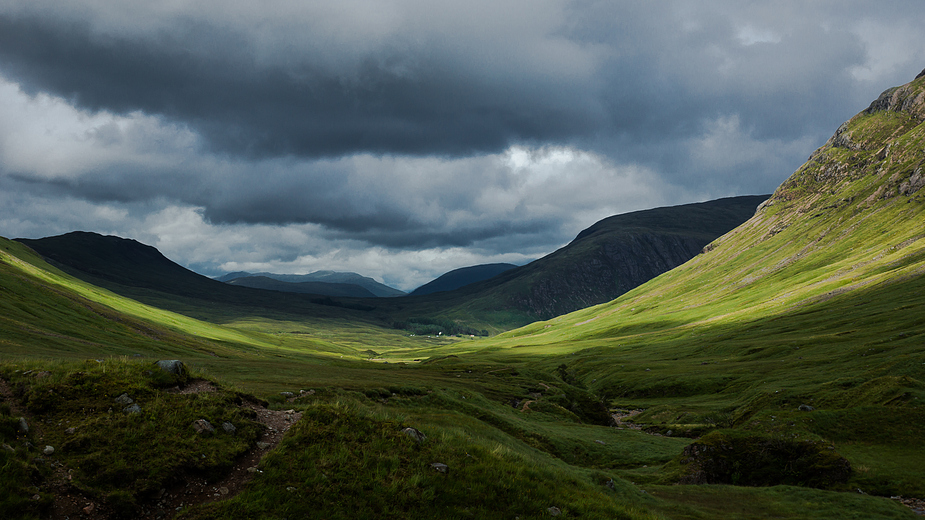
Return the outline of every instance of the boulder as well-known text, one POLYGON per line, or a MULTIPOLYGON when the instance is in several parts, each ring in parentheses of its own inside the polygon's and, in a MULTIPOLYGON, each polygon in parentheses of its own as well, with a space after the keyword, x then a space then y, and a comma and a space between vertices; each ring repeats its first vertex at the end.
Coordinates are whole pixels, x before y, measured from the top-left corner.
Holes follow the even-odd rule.
POLYGON ((169 373, 177 375, 183 375, 186 369, 183 363, 179 360, 160 360, 156 362, 157 366, 163 370, 169 373))
POLYGON ((412 438, 418 443, 422 443, 426 439, 426 435, 416 429, 412 427, 407 427, 400 431, 406 435, 412 438))
POLYGON ((215 429, 207 420, 203 419, 198 419, 191 424, 197 434, 205 435, 209 435, 214 433, 215 429))

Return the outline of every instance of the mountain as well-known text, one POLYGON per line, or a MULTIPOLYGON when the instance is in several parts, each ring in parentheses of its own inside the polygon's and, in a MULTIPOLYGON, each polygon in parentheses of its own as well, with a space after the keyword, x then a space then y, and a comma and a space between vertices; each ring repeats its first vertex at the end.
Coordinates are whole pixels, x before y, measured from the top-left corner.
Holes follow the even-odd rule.
MULTIPOLYGON (((86 234, 46 242, 72 241, 57 256, 96 273, 78 279, 51 265, 22 243, 0 240, 0 518, 124 517, 203 518, 544 518, 704 519, 709 518, 912 518, 925 493, 925 203, 925 77, 889 91, 844 125, 743 224, 709 243, 692 259, 610 301, 485 339, 413 337, 363 322, 367 310, 317 317, 332 306, 308 305, 305 295, 248 289, 192 276, 136 241, 86 234), (84 281, 91 278, 125 290, 147 283, 206 299, 216 319, 206 323, 126 298, 84 281), (157 361, 181 359, 188 369, 167 373, 157 361), (260 305, 285 302, 268 316, 260 305)), ((476 292, 467 287, 434 295, 389 299, 390 305, 433 307, 476 292)), ((167 293, 149 289, 150 301, 177 302, 167 293)))
MULTIPOLYGON (((338 317, 344 312, 361 311, 368 312, 372 307, 358 303, 343 303, 328 296, 275 291, 228 284, 200 275, 169 260, 155 248, 131 239, 80 231, 38 239, 15 239, 28 246, 57 268, 73 276, 130 298, 195 317, 215 319, 214 310, 237 315, 251 315, 258 311, 268 317, 280 313, 306 314, 321 317, 338 317), (220 300, 223 306, 215 305, 220 300)), ((370 319, 355 316, 354 319, 370 319)))
MULTIPOLYGON (((248 277, 263 277, 287 283, 296 284, 311 282, 329 284, 352 284, 363 288, 371 294, 334 294, 346 290, 333 288, 326 289, 320 285, 316 286, 321 290, 329 291, 314 293, 335 296, 351 296, 364 297, 368 296, 383 297, 393 297, 402 296, 407 293, 378 282, 372 278, 363 276, 352 272, 339 272, 328 270, 322 270, 302 275, 278 274, 263 272, 258 273, 238 272, 229 273, 215 279, 224 282, 231 282, 237 279, 248 277)), ((272 290, 296 292, 308 292, 297 287, 293 288, 282 285, 277 285, 272 290)))
POLYGON ((493 263, 461 268, 450 271, 427 283, 419 287, 410 293, 410 295, 422 295, 445 291, 449 291, 457 289, 473 283, 489 279, 506 271, 516 268, 516 265, 504 263, 493 263))
POLYGON ((371 298, 377 296, 365 288, 355 284, 306 281, 307 282, 292 282, 282 281, 266 276, 255 275, 234 278, 226 282, 231 285, 286 292, 301 293, 342 297, 371 298))
MULTIPOLYGON (((764 196, 748 196, 634 212, 607 218, 582 231, 569 245, 528 265, 504 271, 500 275, 453 290, 399 298, 349 298, 325 293, 344 288, 321 286, 317 295, 299 294, 310 287, 295 285, 309 280, 325 283, 355 283, 382 297, 400 292, 357 274, 321 271, 307 275, 257 274, 279 280, 246 280, 235 285, 204 277, 170 261, 154 248, 130 239, 80 232, 39 239, 18 239, 58 267, 72 275, 131 298, 199 318, 212 318, 215 301, 224 301, 223 314, 235 307, 241 317, 258 311, 268 318, 277 313, 305 313, 333 317, 344 311, 363 311, 363 317, 351 314, 351 318, 414 330, 435 327, 451 333, 498 332, 610 300, 693 257, 709 242, 750 217, 764 196)), ((237 272, 226 275, 220 280, 247 279, 250 273, 237 272)))
POLYGON ((785 475, 807 461, 778 451, 769 459, 765 450, 794 449, 818 443, 833 455, 827 464, 841 467, 839 479, 813 486, 839 486, 881 496, 923 496, 925 488, 925 349, 925 169, 925 75, 912 82, 886 91, 866 109, 849 120, 762 204, 751 219, 706 246, 703 254, 612 301, 503 334, 491 347, 515 349, 520 357, 560 355, 545 361, 547 368, 561 362, 561 373, 586 383, 597 396, 625 410, 646 409, 632 419, 636 425, 661 434, 703 436, 663 469, 674 482, 770 485, 809 481, 809 474, 793 482, 785 475))
POLYGON ((469 294, 465 306, 469 312, 495 312, 501 309, 518 312, 529 320, 546 319, 611 300, 653 278, 686 262, 700 253, 704 246, 749 219, 768 195, 725 198, 706 202, 658 208, 613 216, 602 220, 584 230, 569 244, 551 254, 524 266, 509 270, 489 280, 469 285, 456 292, 469 294))

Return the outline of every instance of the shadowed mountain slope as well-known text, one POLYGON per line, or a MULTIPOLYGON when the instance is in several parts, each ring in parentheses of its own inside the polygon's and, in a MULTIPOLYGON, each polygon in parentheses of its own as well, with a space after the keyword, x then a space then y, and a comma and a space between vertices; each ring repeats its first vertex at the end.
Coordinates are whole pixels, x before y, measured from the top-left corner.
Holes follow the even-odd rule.
POLYGON ((470 285, 458 291, 472 295, 464 307, 474 314, 495 312, 503 308, 534 319, 546 319, 611 300, 639 285, 693 258, 710 242, 744 222, 753 215, 757 206, 767 199, 767 195, 731 197, 707 202, 651 209, 609 217, 584 230, 568 245, 532 263, 505 272, 489 280, 470 285))
POLYGON ((422 295, 458 289, 467 285, 489 279, 506 271, 516 268, 516 265, 504 263, 493 263, 461 268, 450 271, 427 283, 419 287, 410 293, 410 295, 422 295))

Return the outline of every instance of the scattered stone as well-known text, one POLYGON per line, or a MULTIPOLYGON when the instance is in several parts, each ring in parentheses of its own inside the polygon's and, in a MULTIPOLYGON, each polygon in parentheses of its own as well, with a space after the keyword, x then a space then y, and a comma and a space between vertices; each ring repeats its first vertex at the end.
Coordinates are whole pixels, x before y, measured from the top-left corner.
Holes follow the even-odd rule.
POLYGON ((95 504, 92 503, 87 506, 83 508, 84 513, 88 514, 92 513, 95 508, 95 504))
POLYGON ((259 449, 264 449, 262 450, 268 449, 271 445, 270 443, 261 441, 258 441, 256 444, 259 449))
POLYGON ((448 473, 448 466, 442 463, 438 463, 434 462, 436 463, 431 463, 430 466, 438 472, 446 474, 448 473))
POLYGON ((156 362, 157 366, 163 370, 169 373, 177 375, 183 375, 185 372, 185 368, 183 364, 180 360, 160 360, 156 362))
POLYGON ((128 406, 123 409, 124 413, 132 415, 133 414, 140 414, 141 410, 140 406, 136 403, 135 403, 128 406))
POLYGON ((51 455, 53 454, 55 450, 53 446, 48 445, 43 449, 43 453, 46 455, 51 455))
POLYGON ((604 441, 600 440, 594 440, 594 442, 599 444, 603 445, 607 444, 604 441))
POLYGON ((222 495, 228 495, 229 491, 230 492, 228 488, 226 487, 220 487, 219 489, 219 493, 222 495))
POLYGON ((260 471, 258 468, 254 466, 255 467, 248 467, 247 470, 250 473, 259 473, 260 471))
POLYGON ((673 430, 669 430, 666 432, 666 436, 672 436, 673 432, 673 430))
POLYGON ((290 398, 294 396, 293 392, 287 391, 282 391, 284 392, 280 392, 280 395, 286 398, 290 398))
POLYGON ((74 427, 70 427, 65 430, 65 432, 66 434, 71 435, 75 433, 76 432, 76 428, 74 427))
POLYGON ((412 427, 407 427, 400 431, 410 437, 418 443, 422 443, 426 439, 426 435, 416 429, 412 427))
POLYGON ((123 393, 114 399, 116 403, 121 404, 126 406, 132 404, 134 401, 126 394, 128 393, 123 393))
POLYGON ((552 506, 547 509, 547 510, 551 516, 556 517, 560 515, 561 515, 561 511, 558 507, 552 506))
POLYGON ((41 499, 41 496, 38 494, 36 494, 32 496, 32 500, 37 501, 41 499))
POLYGON ((25 418, 20 416, 19 421, 19 430, 23 433, 28 433, 29 431, 29 427, 27 422, 25 418))
POLYGON ((2 449, 7 450, 5 451, 15 452, 15 449, 11 446, 8 444, 4 443, 3 445, 2 443, 2 449))
POLYGON ((222 425, 222 428, 224 432, 229 434, 233 434, 236 432, 236 428, 232 423, 228 422, 224 422, 222 425))
POLYGON ((297 490, 297 488, 291 486, 287 486, 286 490, 289 492, 293 492, 297 490))
POLYGON ((801 404, 798 409, 799 409, 799 411, 809 412, 814 411, 814 407, 805 404, 801 404))
POLYGON ((192 426, 196 433, 199 434, 208 435, 214 433, 215 429, 207 420, 203 419, 198 419, 193 422, 192 426))
POLYGON ((613 479, 611 477, 605 484, 608 488, 613 489, 615 489, 615 484, 613 479))

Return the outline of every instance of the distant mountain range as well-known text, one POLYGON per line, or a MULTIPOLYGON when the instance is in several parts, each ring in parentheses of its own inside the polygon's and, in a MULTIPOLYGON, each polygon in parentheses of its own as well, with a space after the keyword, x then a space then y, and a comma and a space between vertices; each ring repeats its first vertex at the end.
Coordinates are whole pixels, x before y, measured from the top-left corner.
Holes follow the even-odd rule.
POLYGON ((253 273, 240 271, 229 273, 215 279, 235 285, 288 292, 305 293, 333 296, 356 297, 393 297, 402 296, 407 293, 381 283, 371 278, 352 272, 339 272, 328 270, 322 270, 311 273, 299 275, 293 274, 278 274, 265 272, 253 273))
POLYGON ((441 323, 457 323, 463 329, 500 331, 541 319, 546 319, 610 300, 696 256, 706 245, 748 219, 768 196, 743 196, 692 204, 651 209, 609 217, 582 231, 572 242, 554 253, 521 267, 507 268, 505 263, 454 270, 419 289, 436 289, 430 293, 395 297, 401 292, 357 274, 321 271, 307 275, 279 275, 268 273, 230 273, 217 280, 204 277, 172 262, 154 248, 129 239, 79 231, 40 239, 17 239, 69 274, 129 297, 191 315, 208 316, 211 302, 220 300, 244 313, 262 307, 268 317, 280 312, 334 315, 344 312, 363 311, 364 319, 389 325, 428 322, 440 317, 441 323))
POLYGON ((517 267, 516 265, 505 263, 493 263, 461 268, 450 271, 432 281, 417 288, 409 294, 416 296, 455 290, 470 284, 486 280, 517 267))

